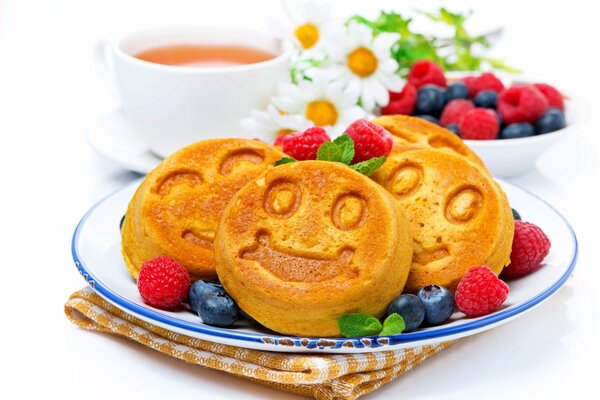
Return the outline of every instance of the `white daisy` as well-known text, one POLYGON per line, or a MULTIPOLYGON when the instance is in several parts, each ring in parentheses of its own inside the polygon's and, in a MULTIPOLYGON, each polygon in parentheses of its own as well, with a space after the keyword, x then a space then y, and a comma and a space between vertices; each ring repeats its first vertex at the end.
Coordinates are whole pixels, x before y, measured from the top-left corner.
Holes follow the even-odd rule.
POLYGON ((312 81, 304 80, 295 85, 287 83, 278 86, 278 94, 272 101, 277 108, 288 114, 302 116, 316 125, 325 128, 331 136, 335 137, 344 132, 345 128, 356 120, 365 116, 365 111, 357 105, 358 95, 357 91, 349 90, 339 81, 331 81, 326 74, 321 73, 315 76, 312 81))
POLYGON ((391 47, 400 38, 399 34, 391 33, 381 33, 374 37, 371 28, 363 24, 351 22, 344 34, 335 41, 331 41, 327 49, 332 61, 329 71, 334 78, 338 79, 347 87, 358 92, 363 106, 367 112, 372 112, 376 106, 386 106, 389 101, 389 91, 401 91, 403 81, 396 73, 399 64, 391 57, 391 47))
POLYGON ((251 117, 241 120, 242 127, 256 138, 272 143, 279 136, 291 133, 306 130, 314 125, 308 120, 300 115, 290 115, 280 112, 274 105, 269 104, 266 111, 252 110, 251 117))

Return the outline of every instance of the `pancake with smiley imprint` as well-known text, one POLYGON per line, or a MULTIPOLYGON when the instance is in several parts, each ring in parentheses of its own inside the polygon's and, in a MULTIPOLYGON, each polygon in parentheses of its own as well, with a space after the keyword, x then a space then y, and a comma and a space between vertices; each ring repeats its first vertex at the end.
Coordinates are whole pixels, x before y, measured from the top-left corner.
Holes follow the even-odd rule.
POLYGON ((216 279, 213 241, 221 214, 234 194, 248 182, 272 166, 284 155, 272 147, 255 140, 237 139, 216 139, 195 143, 180 150, 165 159, 160 165, 147 175, 129 204, 122 230, 122 252, 127 268, 133 277, 137 278, 141 266, 145 261, 160 256, 169 256, 177 260, 188 269, 193 279, 216 279))
POLYGON ((305 161, 282 165, 271 169, 261 177, 249 183, 236 194, 223 214, 215 242, 218 276, 227 291, 243 310, 263 325, 279 333, 303 336, 336 336, 340 334, 337 321, 340 316, 350 313, 366 313, 381 317, 392 300, 402 292, 409 272, 412 255, 412 248, 408 222, 394 198, 375 182, 339 163, 319 161, 305 161))
POLYGON ((436 124, 417 117, 402 115, 390 115, 376 118, 372 122, 383 127, 393 135, 394 139, 394 144, 391 155, 405 151, 421 148, 428 148, 446 151, 463 156, 487 170, 485 165, 475 152, 468 147, 460 138, 450 131, 436 124))
POLYGON ((397 198, 410 222, 413 239, 413 260, 405 291, 414 292, 425 285, 438 284, 454 291, 460 279, 473 265, 487 265, 498 275, 510 261, 514 224, 511 210, 506 195, 486 171, 465 158, 447 152, 429 149, 419 149, 391 155, 383 166, 371 176, 397 198))

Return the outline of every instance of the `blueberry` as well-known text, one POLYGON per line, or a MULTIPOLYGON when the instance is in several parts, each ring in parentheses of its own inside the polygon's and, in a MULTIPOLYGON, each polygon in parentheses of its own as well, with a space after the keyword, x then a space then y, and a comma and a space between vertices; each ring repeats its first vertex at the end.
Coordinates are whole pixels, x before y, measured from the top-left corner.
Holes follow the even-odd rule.
POLYGON ((455 305, 454 297, 450 291, 443 286, 435 285, 429 285, 420 289, 417 293, 425 308, 425 320, 429 326, 437 326, 447 321, 453 313, 455 305))
POLYGON ((125 219, 125 215, 123 215, 120 221, 119 225, 119 229, 122 230, 122 227, 124 223, 125 219))
POLYGON ((198 312, 198 307, 204 297, 209 294, 226 294, 226 293, 222 285, 218 282, 210 282, 199 280, 194 283, 190 288, 188 294, 188 303, 194 311, 198 312))
POLYGON ((534 129, 532 125, 528 123, 524 122, 525 123, 514 123, 510 124, 503 128, 499 136, 500 139, 510 139, 528 137, 534 135, 534 129))
POLYGON ((436 118, 430 115, 422 114, 424 115, 416 115, 416 117, 420 118, 433 123, 439 125, 439 120, 436 118))
POLYGON ((487 108, 496 108, 498 98, 498 94, 494 91, 490 90, 485 90, 478 93, 474 99, 474 103, 476 107, 487 108))
POLYGON ((198 314, 204 323, 210 325, 222 327, 230 327, 238 318, 238 308, 234 301, 225 293, 214 293, 208 294, 202 298, 197 310, 198 314))
POLYGON ((403 317, 405 324, 405 328, 404 332, 408 332, 416 330, 422 323, 425 317, 425 308, 421 300, 416 295, 410 294, 403 294, 392 301, 387 310, 387 316, 393 313, 397 313, 403 317))
POLYGON ((460 137, 460 135, 459 128, 457 124, 449 124, 444 127, 449 130, 459 137, 460 137))
POLYGON ((498 111, 496 111, 496 115, 498 120, 499 126, 500 127, 502 127, 504 123, 503 120, 502 116, 501 115, 498 111))
POLYGON ((521 220, 521 216, 520 215, 515 209, 511 208, 514 221, 515 220, 521 220))
POLYGON ((445 91, 440 87, 433 85, 425 85, 419 89, 415 109, 415 114, 423 114, 435 116, 439 116, 443 109, 445 104, 445 91))
POLYGON ((564 114, 562 111, 556 108, 551 108, 536 122, 535 129, 537 135, 552 132, 564 128, 566 125, 564 114))
POLYGON ((462 82, 456 82, 449 85, 446 90, 445 97, 446 102, 456 99, 469 99, 469 93, 466 85, 462 82))

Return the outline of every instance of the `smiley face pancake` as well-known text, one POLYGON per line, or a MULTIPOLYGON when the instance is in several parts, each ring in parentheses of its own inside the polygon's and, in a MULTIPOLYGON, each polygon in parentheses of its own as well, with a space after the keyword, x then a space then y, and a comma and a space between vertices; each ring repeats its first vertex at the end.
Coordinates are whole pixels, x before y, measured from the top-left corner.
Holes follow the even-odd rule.
POLYGON ((429 121, 416 117, 401 115, 391 115, 389 116, 382 116, 373 120, 373 123, 381 126, 390 132, 394 138, 394 145, 392 150, 392 154, 419 148, 431 148, 446 151, 460 155, 479 165, 485 169, 486 168, 484 164, 474 151, 469 148, 462 140, 450 131, 429 121))
POLYGON ((148 174, 137 190, 128 207, 122 230, 122 252, 127 268, 133 277, 137 278, 141 266, 146 260, 165 255, 174 258, 187 268, 193 279, 216 279, 213 241, 221 214, 234 194, 248 182, 272 166, 283 154, 270 146, 254 140, 236 139, 217 139, 199 142, 184 148, 166 158, 158 167, 148 174))
POLYGON ((412 248, 408 223, 394 198, 372 180, 339 163, 316 161, 304 161, 279 166, 269 170, 261 177, 252 181, 235 195, 223 215, 215 242, 218 275, 226 290, 243 310, 263 325, 279 333, 303 336, 340 336, 337 322, 339 317, 348 313, 366 313, 381 317, 391 300, 402 292, 410 268, 412 248))
POLYGON ((455 290, 459 280, 471 266, 487 265, 498 275, 510 261, 514 224, 509 203, 503 191, 484 170, 467 159, 448 152, 426 149, 397 153, 391 156, 381 169, 373 173, 373 179, 395 196, 410 222, 413 239, 413 260, 405 291, 414 292, 425 285, 436 284, 455 290))

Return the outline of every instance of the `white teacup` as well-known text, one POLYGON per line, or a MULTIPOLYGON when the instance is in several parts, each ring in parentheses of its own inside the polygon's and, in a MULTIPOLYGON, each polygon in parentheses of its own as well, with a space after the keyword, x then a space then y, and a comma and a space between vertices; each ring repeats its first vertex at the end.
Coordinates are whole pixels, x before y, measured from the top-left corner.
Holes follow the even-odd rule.
POLYGON ((265 108, 274 92, 278 83, 289 79, 290 46, 267 34, 254 31, 230 28, 196 27, 181 27, 150 30, 128 35, 115 43, 99 42, 95 50, 95 60, 98 71, 109 87, 120 100, 126 118, 153 152, 164 158, 185 145, 208 138, 245 136, 239 121, 248 116, 253 108, 265 108), (274 58, 262 62, 224 67, 191 67, 163 65, 140 60, 133 56, 150 49, 177 44, 231 45, 252 47, 275 54, 274 58))

